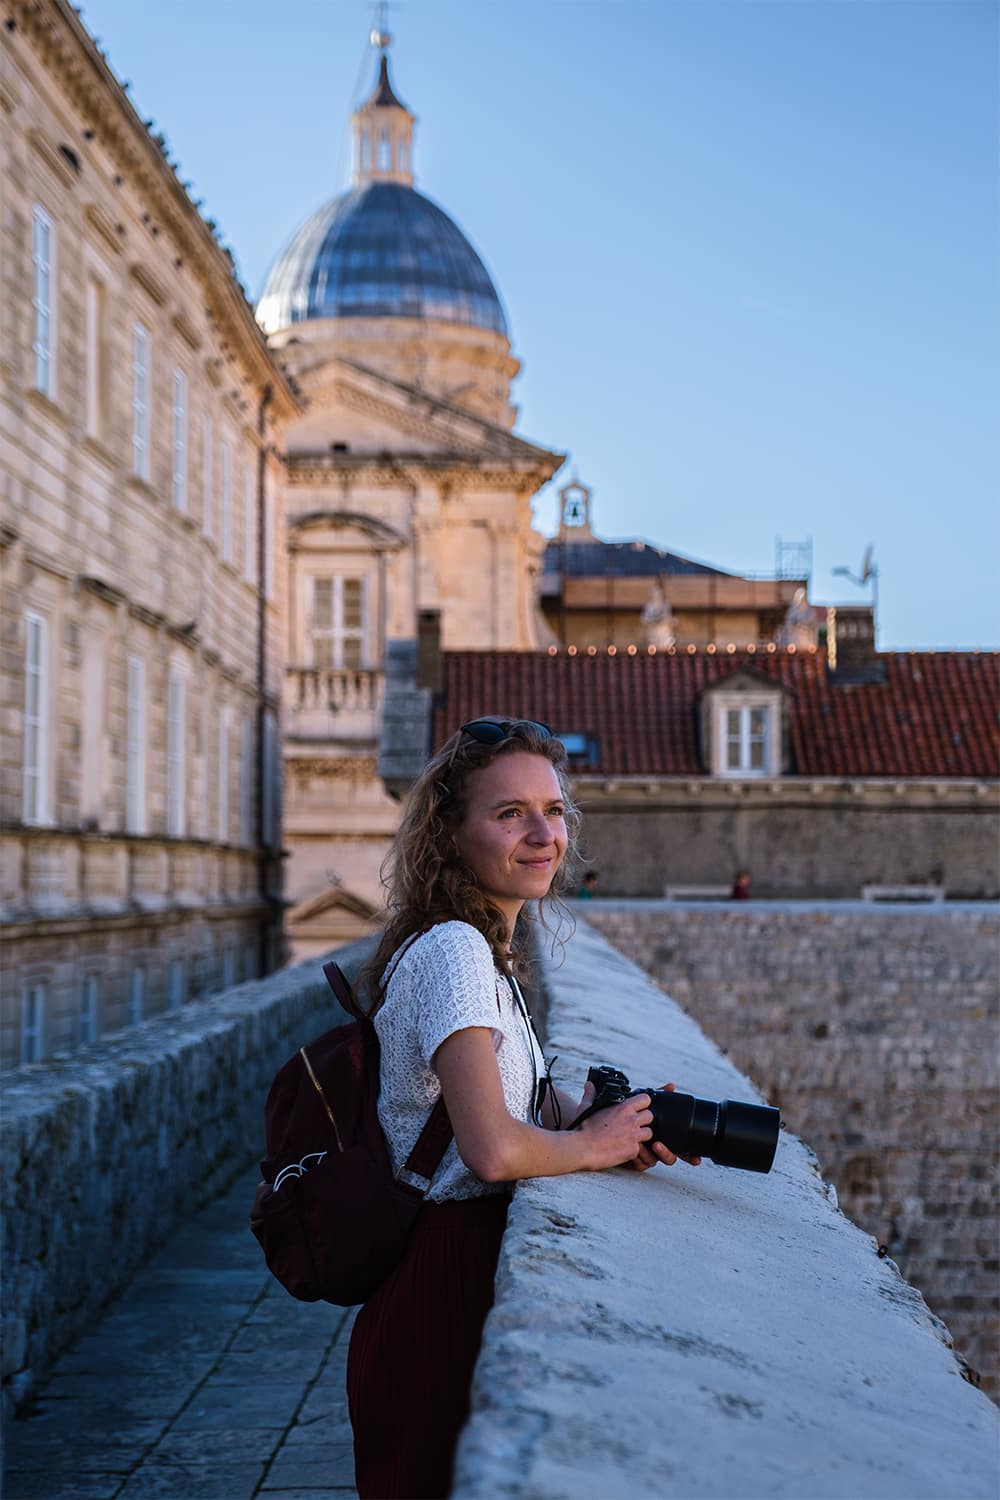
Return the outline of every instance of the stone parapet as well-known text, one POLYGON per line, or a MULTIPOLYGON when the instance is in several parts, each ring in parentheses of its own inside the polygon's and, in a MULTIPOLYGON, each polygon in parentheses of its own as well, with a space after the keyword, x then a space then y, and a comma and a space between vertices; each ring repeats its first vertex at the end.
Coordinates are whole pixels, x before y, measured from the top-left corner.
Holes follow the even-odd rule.
MULTIPOLYGON (((900 1500, 995 1497, 997 1477, 997 1411, 963 1376, 945 1328, 870 1237, 841 1215, 809 1149, 786 1131, 768 1177, 712 1166, 584 1174, 520 1183, 515 1195, 474 1385, 472 1414, 459 1445, 455 1499, 646 1495, 751 1500, 843 1500, 847 1496, 900 1500)), ((559 1074, 577 1084, 591 1061, 615 1062, 639 1085, 675 1080, 705 1097, 757 1099, 756 1090, 683 1011, 634 965, 582 922, 561 968, 548 963, 548 1049, 560 1058, 559 1074)))
MULTIPOLYGON (((319 961, 310 961, 156 1018, 79 1051, 6 1074, 0 1148, 5 1214, 2 1255, 3 1309, 3 1384, 5 1397, 18 1401, 27 1395, 55 1354, 77 1336, 180 1220, 211 1199, 263 1149, 263 1104, 273 1073, 297 1047, 345 1017, 328 990, 319 961)), ((366 941, 339 952, 338 960, 352 974, 371 947, 366 941)))
POLYGON ((1000 1303, 997 1286, 998 1207, 993 1187, 997 1165, 997 1015, 1000 996, 1000 910, 988 904, 905 905, 751 902, 720 905, 597 902, 588 917, 602 933, 644 968, 754 1080, 815 1149, 849 1216, 881 1242, 948 1324, 959 1348, 992 1394, 1000 1393, 1000 1303))

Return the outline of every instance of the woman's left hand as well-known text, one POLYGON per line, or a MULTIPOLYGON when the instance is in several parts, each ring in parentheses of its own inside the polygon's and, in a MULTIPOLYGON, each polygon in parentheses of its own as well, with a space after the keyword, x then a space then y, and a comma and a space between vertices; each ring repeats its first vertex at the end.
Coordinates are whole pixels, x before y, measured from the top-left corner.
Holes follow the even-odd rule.
MULTIPOLYGON (((697 1156, 678 1156, 662 1143, 652 1141, 640 1146, 638 1156, 627 1164, 631 1169, 640 1172, 645 1171, 661 1162, 666 1165, 673 1165, 679 1158, 693 1166, 701 1164, 701 1158, 697 1156)), ((665 1090, 675 1091, 675 1083, 669 1082, 662 1086, 665 1090)))

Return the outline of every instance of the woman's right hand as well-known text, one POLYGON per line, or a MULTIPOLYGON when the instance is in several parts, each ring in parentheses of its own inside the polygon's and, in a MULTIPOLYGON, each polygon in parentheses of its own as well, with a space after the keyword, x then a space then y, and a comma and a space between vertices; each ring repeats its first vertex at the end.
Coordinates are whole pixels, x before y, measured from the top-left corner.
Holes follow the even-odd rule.
POLYGON ((638 1156, 640 1146, 652 1138, 652 1117, 649 1094, 642 1093, 628 1098, 621 1103, 599 1111, 587 1119, 579 1128, 579 1132, 586 1140, 593 1157, 587 1164, 594 1171, 631 1162, 638 1156))

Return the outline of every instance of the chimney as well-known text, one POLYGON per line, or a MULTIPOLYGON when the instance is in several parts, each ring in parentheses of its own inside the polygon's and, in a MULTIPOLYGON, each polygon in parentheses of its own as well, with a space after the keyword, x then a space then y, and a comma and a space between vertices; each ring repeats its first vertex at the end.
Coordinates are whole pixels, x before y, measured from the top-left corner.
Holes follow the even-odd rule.
POLYGON ((827 610, 827 646, 828 668, 833 681, 838 685, 850 685, 884 681, 885 665, 879 660, 875 645, 875 612, 872 604, 830 606, 827 610))
POLYGON ((417 617, 417 686, 437 692, 443 687, 440 610, 420 610, 417 617))

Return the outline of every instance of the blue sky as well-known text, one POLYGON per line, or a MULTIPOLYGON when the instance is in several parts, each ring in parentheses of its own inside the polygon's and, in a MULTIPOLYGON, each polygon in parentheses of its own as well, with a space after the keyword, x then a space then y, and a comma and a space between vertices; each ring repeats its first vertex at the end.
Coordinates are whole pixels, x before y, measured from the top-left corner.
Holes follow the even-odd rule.
MULTIPOLYGON (((776 537, 813 539, 813 599, 857 602, 866 595, 830 572, 838 564, 857 570, 869 542, 880 569, 880 643, 884 648, 996 646, 1000 641, 996 562, 1000 554, 1000 457, 995 435, 998 387, 997 211, 998 5, 991 0, 407 0, 390 10, 395 87, 417 116, 416 184, 450 211, 485 258, 505 302, 523 372, 515 388, 523 434, 571 455, 567 469, 595 488, 595 528, 606 537, 637 536, 734 571, 772 572, 776 537)), ((270 261, 308 213, 347 182, 350 108, 372 85, 371 8, 355 0, 179 0, 155 8, 126 0, 87 0, 82 13, 144 116, 153 116, 236 256, 248 289, 258 293, 270 261)), ((555 499, 544 494, 535 513, 542 530, 552 530, 555 499)))

